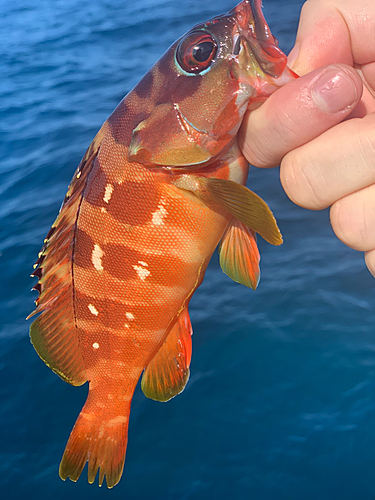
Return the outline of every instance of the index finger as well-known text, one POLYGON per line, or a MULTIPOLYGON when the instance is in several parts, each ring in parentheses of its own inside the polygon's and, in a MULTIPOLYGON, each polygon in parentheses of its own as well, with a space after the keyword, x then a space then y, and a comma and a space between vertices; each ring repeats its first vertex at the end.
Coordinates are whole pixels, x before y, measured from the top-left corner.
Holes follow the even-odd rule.
POLYGON ((302 8, 295 47, 290 55, 290 63, 298 74, 305 74, 321 66, 334 63, 343 63, 351 66, 355 64, 364 65, 375 61, 375 45, 374 41, 375 25, 375 9, 374 0, 320 0, 308 0, 302 8))

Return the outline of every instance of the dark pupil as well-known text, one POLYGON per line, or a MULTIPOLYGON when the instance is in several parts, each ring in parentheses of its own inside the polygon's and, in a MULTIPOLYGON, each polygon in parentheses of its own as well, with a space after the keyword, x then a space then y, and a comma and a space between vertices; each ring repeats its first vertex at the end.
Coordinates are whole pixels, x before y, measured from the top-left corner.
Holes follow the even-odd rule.
POLYGON ((194 47, 193 50, 193 58, 198 62, 202 63, 208 60, 212 52, 214 46, 212 42, 202 42, 194 47))

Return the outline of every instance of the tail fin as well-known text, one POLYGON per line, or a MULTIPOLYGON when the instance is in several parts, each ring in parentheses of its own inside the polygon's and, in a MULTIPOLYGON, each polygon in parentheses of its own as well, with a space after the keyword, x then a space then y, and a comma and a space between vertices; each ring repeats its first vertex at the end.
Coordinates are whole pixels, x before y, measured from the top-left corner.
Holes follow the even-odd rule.
POLYGON ((107 416, 97 415, 92 412, 87 412, 85 405, 78 418, 72 431, 62 458, 59 471, 60 477, 64 480, 69 477, 73 482, 77 481, 87 461, 88 461, 88 483, 93 483, 99 469, 99 486, 102 486, 105 476, 108 489, 114 487, 119 481, 122 475, 124 465, 127 442, 128 422, 128 416, 119 415, 115 416, 111 415, 107 416))

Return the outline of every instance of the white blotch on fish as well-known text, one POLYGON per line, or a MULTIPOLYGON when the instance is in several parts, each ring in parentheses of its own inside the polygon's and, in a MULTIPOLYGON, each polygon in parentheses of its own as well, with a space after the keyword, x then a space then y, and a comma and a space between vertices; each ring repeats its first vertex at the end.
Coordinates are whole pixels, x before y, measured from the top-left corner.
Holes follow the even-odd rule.
POLYGON ((92 253, 91 259, 95 269, 98 271, 103 271, 102 260, 104 253, 100 247, 99 245, 95 244, 92 253))
POLYGON ((93 315, 98 316, 99 312, 98 311, 94 305, 90 303, 88 306, 88 307, 90 311, 93 315))

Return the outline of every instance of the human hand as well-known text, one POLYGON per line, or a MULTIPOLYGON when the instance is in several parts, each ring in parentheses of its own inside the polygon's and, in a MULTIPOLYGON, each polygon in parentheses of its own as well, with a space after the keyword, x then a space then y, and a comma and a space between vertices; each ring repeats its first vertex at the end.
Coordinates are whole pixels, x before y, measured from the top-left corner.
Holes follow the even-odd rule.
POLYGON ((259 108, 246 116, 240 134, 240 145, 249 162, 260 167, 272 167, 281 164, 280 174, 283 187, 291 200, 302 207, 317 210, 331 206, 331 224, 337 236, 350 247, 365 252, 366 265, 375 277, 375 39, 375 0, 358 0, 354 3, 350 0, 308 0, 303 7, 295 46, 290 55, 290 63, 294 71, 303 76, 277 91, 259 108))

